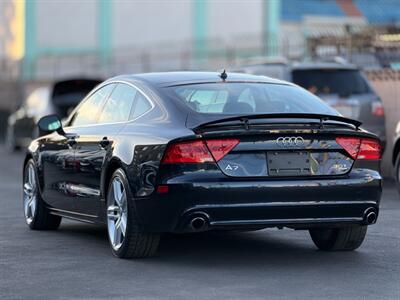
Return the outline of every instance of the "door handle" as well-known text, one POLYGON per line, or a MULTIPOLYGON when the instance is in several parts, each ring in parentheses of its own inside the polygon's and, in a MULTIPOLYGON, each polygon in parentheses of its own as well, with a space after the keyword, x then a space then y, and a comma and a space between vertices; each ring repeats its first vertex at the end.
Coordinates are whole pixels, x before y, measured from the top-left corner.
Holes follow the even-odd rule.
POLYGON ((107 137, 103 137, 103 138, 99 143, 102 148, 106 148, 110 143, 110 142, 107 137))
POLYGON ((76 138, 79 138, 79 135, 72 133, 66 133, 65 136, 67 139, 67 141, 66 142, 68 146, 72 148, 74 146, 77 144, 76 138))
POLYGON ((68 146, 72 147, 76 145, 77 143, 74 137, 72 137, 68 139, 67 142, 68 146))

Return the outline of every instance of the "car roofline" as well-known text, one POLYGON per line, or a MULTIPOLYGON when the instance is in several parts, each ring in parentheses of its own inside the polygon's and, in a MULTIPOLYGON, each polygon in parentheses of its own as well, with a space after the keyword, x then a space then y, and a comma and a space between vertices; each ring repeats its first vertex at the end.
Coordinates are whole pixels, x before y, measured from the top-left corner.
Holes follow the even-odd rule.
MULTIPOLYGON (((174 86, 193 84, 218 83, 222 82, 229 83, 263 83, 276 84, 289 85, 293 86, 294 84, 286 81, 272 78, 265 76, 257 76, 248 74, 240 73, 228 73, 228 78, 224 81, 217 77, 218 73, 212 72, 187 72, 187 79, 174 80, 174 76, 175 72, 165 72, 163 73, 154 73, 134 74, 130 74, 120 75, 107 79, 106 82, 117 81, 123 81, 135 83, 139 82, 156 88, 174 86), (165 77, 169 77, 172 79, 168 80, 159 81, 149 80, 146 76, 153 74, 161 74, 165 77), (203 78, 198 78, 194 75, 198 74, 208 74, 210 75, 203 78), (229 74, 235 75, 235 78, 229 78, 229 74)), ((179 72, 181 74, 185 72, 179 72)))
MULTIPOLYGON (((183 81, 167 83, 158 85, 160 87, 172 87, 189 85, 204 84, 214 84, 223 83, 220 81, 212 81, 206 80, 198 81, 200 80, 194 81, 189 80, 187 81, 183 81)), ((295 85, 289 82, 279 81, 273 81, 247 80, 231 80, 229 81, 225 81, 224 84, 235 83, 248 83, 252 84, 256 83, 263 84, 271 84, 284 85, 293 86, 295 85)))

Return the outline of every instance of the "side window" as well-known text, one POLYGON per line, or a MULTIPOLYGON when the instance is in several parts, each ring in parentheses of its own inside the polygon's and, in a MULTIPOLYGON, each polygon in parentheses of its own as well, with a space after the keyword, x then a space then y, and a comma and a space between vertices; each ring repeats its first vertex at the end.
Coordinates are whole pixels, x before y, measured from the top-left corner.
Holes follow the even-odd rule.
POLYGON ((98 115, 103 104, 107 97, 115 86, 115 84, 110 84, 105 86, 98 90, 87 99, 85 101, 75 114, 72 121, 70 125, 73 126, 78 126, 94 124, 96 123, 98 115))
POLYGON ((151 105, 144 95, 142 93, 138 92, 136 95, 134 110, 133 112, 132 119, 134 119, 142 115, 146 112, 151 109, 151 105))
POLYGON ((99 123, 104 123, 123 122, 128 121, 136 93, 137 93, 135 89, 130 86, 126 84, 118 84, 107 101, 102 112, 100 116, 99 123))

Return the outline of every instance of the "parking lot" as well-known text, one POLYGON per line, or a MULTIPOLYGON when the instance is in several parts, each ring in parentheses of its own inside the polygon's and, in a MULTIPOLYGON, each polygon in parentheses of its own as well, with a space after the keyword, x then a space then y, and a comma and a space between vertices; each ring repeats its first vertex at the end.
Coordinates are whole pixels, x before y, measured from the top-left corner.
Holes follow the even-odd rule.
POLYGON ((169 235, 163 237, 158 255, 154 258, 138 260, 122 260, 112 257, 107 241, 105 228, 64 220, 58 231, 30 231, 25 224, 23 218, 21 194, 21 167, 23 154, 9 154, 0 146, 0 227, 0 299, 26 298, 34 299, 81 298, 190 299, 337 299, 400 299, 400 199, 392 182, 385 182, 379 222, 370 228, 365 242, 358 251, 345 253, 326 253, 316 250, 307 232, 288 230, 265 230, 247 233, 215 233, 191 235, 169 235))

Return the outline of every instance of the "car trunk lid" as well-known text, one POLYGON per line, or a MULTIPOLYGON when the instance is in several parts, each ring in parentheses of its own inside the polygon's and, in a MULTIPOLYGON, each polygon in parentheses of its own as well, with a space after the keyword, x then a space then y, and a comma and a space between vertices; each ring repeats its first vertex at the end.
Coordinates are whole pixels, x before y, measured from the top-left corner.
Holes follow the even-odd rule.
MULTIPOLYGON (((345 174, 351 170, 354 160, 338 143, 334 135, 330 133, 299 133, 295 131, 282 133, 278 131, 274 133, 256 134, 252 135, 247 133, 244 135, 237 134, 228 138, 231 140, 236 138, 239 141, 233 149, 219 160, 217 162, 218 166, 225 175, 233 177, 299 177, 322 176, 336 176, 345 174)), ((204 138, 208 141, 212 141, 205 133, 204 138)))
POLYGON ((219 144, 225 139, 238 142, 216 161, 222 172, 227 176, 244 178, 257 177, 302 177, 325 176, 342 176, 350 171, 356 158, 338 141, 338 137, 345 136, 356 137, 360 142, 363 134, 358 128, 360 122, 338 116, 315 114, 273 114, 238 116, 211 120, 198 124, 192 129, 202 137, 209 148, 210 141, 217 140, 219 144))

